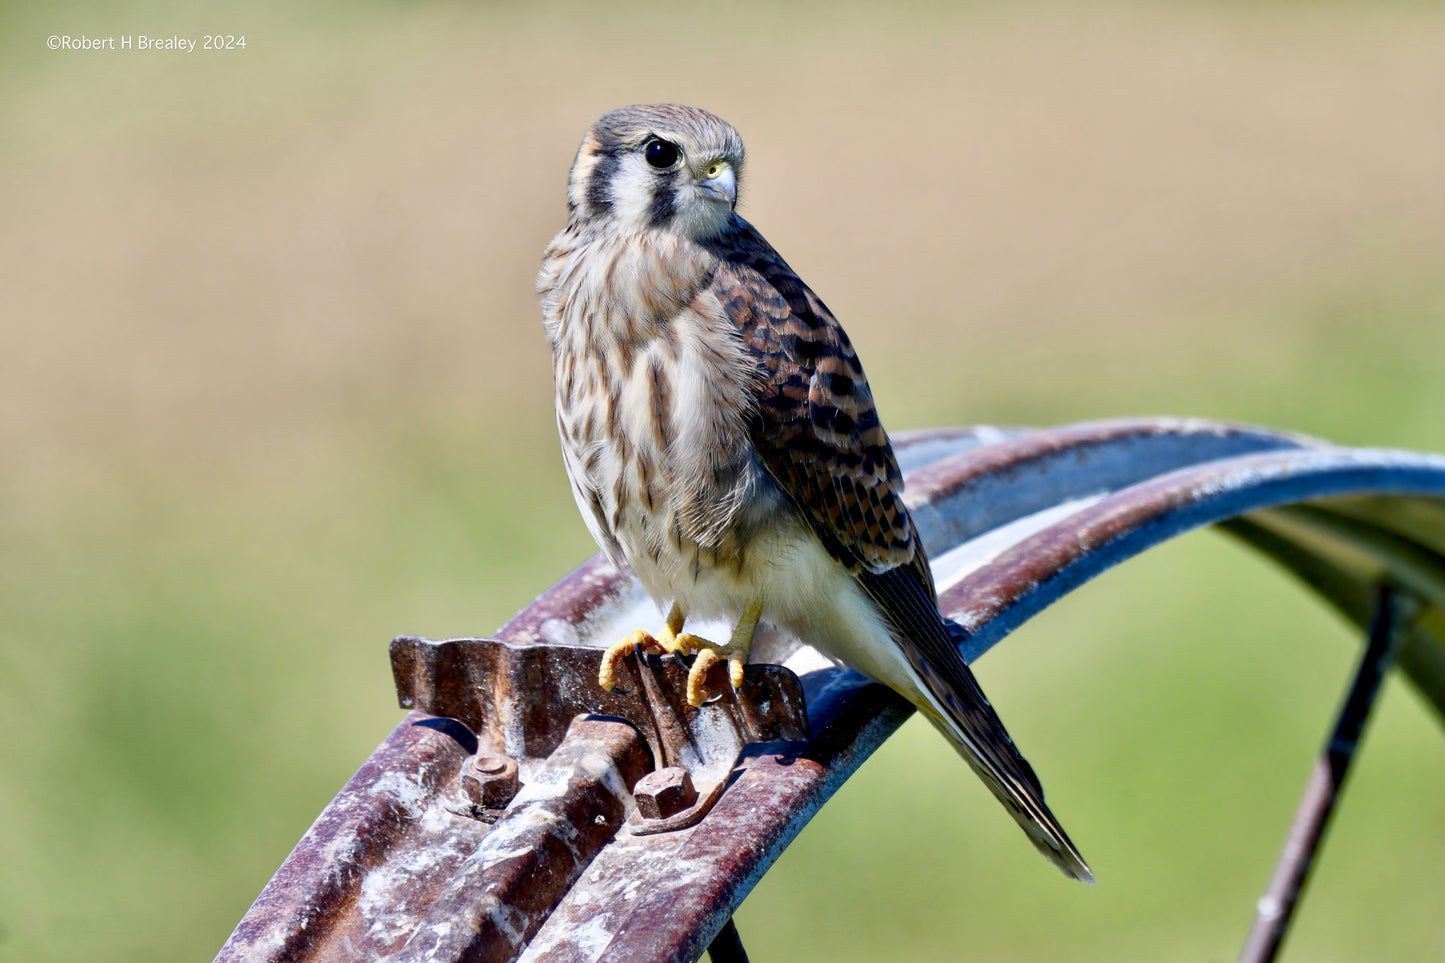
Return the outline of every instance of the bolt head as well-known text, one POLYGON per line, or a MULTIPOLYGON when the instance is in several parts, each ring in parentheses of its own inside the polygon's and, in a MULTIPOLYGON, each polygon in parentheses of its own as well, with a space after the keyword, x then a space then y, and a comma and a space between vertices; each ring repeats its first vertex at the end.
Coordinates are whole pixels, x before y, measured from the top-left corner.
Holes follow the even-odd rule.
POLYGON ((477 755, 472 758, 471 765, 477 772, 488 774, 498 774, 504 772, 507 767, 507 758, 490 755, 477 755))
POLYGON ((519 777, 516 762, 505 755, 480 754, 469 761, 462 770, 459 781, 463 791, 475 806, 484 809, 500 809, 505 807, 516 794, 519 788, 519 777))
POLYGON ((666 767, 647 774, 634 786, 634 794, 641 816, 651 819, 663 819, 679 813, 693 805, 697 798, 697 793, 688 771, 681 767, 666 767))

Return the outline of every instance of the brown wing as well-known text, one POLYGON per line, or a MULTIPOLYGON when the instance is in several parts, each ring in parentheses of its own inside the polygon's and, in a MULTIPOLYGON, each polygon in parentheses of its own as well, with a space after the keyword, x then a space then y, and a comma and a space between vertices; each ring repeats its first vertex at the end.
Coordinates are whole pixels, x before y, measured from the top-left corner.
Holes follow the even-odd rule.
POLYGON ((895 640, 946 718, 930 705, 920 704, 1024 829, 1041 852, 1073 878, 1093 881, 1088 867, 1044 801, 1042 785, 1010 737, 964 661, 952 632, 964 630, 945 621, 937 609, 936 592, 924 550, 902 499, 902 478, 857 356, 838 321, 754 228, 739 219, 735 228, 719 236, 710 246, 722 260, 712 288, 759 363, 761 384, 750 430, 751 440, 765 468, 804 515, 831 555, 847 567, 893 625, 895 640))
POLYGON ((852 572, 885 570, 913 563, 932 591, 932 580, 912 523, 901 499, 902 479, 862 369, 847 335, 825 306, 751 226, 739 220, 737 229, 724 233, 711 245, 722 261, 712 288, 760 364, 762 378, 750 433, 760 460, 812 525, 829 552, 852 572))

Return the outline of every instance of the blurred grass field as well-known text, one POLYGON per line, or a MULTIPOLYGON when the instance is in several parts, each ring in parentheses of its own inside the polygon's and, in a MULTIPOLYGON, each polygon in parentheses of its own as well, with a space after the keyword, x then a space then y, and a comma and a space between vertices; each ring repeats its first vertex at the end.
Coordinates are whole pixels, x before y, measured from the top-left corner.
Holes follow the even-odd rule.
MULTIPOLYGON (((565 173, 584 127, 608 107, 651 99, 697 103, 735 122, 749 143, 743 209, 849 326, 890 429, 961 423, 1045 424, 1122 415, 1190 415, 1265 424, 1359 445, 1439 450, 1444 440, 1445 254, 1445 14, 1433 4, 936 5, 689 8, 420 4, 121 4, 0 7, 0 626, 0 958, 29 961, 205 959, 214 952, 309 823, 397 719, 385 648, 393 634, 484 635, 593 549, 567 492, 553 436, 549 364, 531 286, 542 246, 562 222, 565 173), (51 53, 47 35, 245 33, 237 54, 51 53)), ((1101 882, 1069 886, 1037 856, 939 738, 914 720, 826 806, 737 914, 754 960, 1195 960, 1233 957, 1358 648, 1353 632, 1278 571, 1218 534, 1201 532, 1149 553, 1053 607, 981 662, 980 675, 1101 882)), ((1404 684, 1390 683, 1288 949, 1294 960, 1433 959, 1445 952, 1445 777, 1438 722, 1404 684)))

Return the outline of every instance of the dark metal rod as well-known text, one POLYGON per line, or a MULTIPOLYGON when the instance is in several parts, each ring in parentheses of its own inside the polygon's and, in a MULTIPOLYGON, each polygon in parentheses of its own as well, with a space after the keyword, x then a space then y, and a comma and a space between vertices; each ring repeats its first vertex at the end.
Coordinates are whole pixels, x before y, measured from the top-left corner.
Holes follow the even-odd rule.
POLYGON ((1379 589, 1367 645, 1331 735, 1310 776, 1268 888, 1257 904, 1256 919, 1240 957, 1241 963, 1266 963, 1275 959, 1283 943, 1294 912, 1308 880, 1309 875, 1383 679, 1397 655, 1397 642, 1404 634, 1398 631, 1397 592, 1383 584, 1379 589))
POLYGON ((730 916, 708 948, 708 953, 711 963, 748 963, 748 958, 733 918, 730 916))

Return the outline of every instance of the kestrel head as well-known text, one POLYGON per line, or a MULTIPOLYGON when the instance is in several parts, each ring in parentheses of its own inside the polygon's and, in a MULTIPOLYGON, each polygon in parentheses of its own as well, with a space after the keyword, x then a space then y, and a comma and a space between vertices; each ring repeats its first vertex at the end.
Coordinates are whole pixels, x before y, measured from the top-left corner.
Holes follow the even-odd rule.
POLYGON ((729 220, 736 206, 744 152, 743 140, 733 126, 704 110, 678 105, 641 105, 612 110, 593 124, 583 139, 570 174, 568 196, 571 216, 587 224, 618 231, 666 230, 698 241, 717 233, 729 220))

